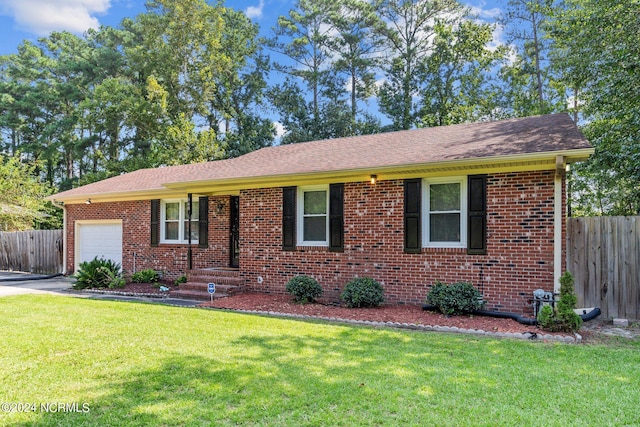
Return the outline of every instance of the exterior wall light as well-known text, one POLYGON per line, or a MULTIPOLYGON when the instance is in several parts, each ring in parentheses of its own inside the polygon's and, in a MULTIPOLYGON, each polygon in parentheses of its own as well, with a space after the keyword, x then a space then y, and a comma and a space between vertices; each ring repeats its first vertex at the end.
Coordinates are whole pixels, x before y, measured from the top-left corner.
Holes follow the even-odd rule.
POLYGON ((371 175, 370 176, 370 182, 373 186, 374 185, 377 183, 377 175, 373 174, 371 175))
POLYGON ((90 198, 88 198, 85 203, 85 204, 90 205, 92 203, 90 198))
POLYGON ((226 204, 222 201, 218 201, 216 208, 216 214, 218 215, 222 215, 226 206, 226 204))

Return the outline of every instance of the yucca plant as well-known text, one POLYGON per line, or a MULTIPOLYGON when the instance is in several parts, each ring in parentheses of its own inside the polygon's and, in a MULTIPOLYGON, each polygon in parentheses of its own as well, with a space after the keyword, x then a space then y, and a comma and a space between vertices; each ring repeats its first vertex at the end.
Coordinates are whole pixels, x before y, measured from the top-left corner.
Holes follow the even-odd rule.
POLYGON ((78 271, 74 275, 76 281, 73 285, 73 289, 100 288, 120 288, 124 286, 125 282, 122 276, 120 264, 109 259, 95 257, 93 260, 80 263, 78 271))
POLYGON ((157 283, 160 279, 158 272, 152 269, 146 269, 133 273, 130 280, 134 283, 157 283))

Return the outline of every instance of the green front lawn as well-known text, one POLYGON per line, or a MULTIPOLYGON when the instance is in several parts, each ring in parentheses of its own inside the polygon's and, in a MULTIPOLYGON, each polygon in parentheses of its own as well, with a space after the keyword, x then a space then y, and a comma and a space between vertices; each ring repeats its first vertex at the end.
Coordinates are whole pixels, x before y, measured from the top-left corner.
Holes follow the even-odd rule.
POLYGON ((81 425, 85 426, 178 425, 378 426, 383 425, 494 426, 596 426, 639 425, 640 346, 615 347, 535 343, 526 341, 359 327, 153 305, 45 296, 23 296, 0 298, 0 402, 35 403, 36 413, 0 413, 0 425, 81 425), (41 404, 62 403, 79 412, 43 412, 41 404))

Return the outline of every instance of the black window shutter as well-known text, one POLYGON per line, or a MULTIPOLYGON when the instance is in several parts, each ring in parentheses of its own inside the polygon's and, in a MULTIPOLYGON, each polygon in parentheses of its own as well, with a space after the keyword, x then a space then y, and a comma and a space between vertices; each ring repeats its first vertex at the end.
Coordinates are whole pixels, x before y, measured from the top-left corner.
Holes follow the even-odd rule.
POLYGON ((296 202, 297 190, 295 186, 293 187, 283 187, 283 222, 282 229, 283 233, 282 240, 282 248, 286 251, 294 251, 296 247, 296 202))
POLYGON ((330 251, 341 252, 344 250, 344 218, 343 214, 344 188, 344 183, 330 184, 329 205, 329 247, 330 251))
POLYGON ((151 245, 153 247, 157 247, 159 242, 160 230, 160 199, 152 199, 151 202, 151 219, 150 223, 151 245))
POLYGON ((198 237, 199 241, 198 246, 201 248, 208 248, 208 225, 209 223, 208 218, 209 214, 208 203, 208 196, 203 196, 199 198, 199 210, 198 237))
POLYGON ((422 244, 421 233, 421 179, 406 179, 404 182, 404 251, 407 253, 420 253, 422 244))
POLYGON ((472 175, 468 177, 468 239, 467 254, 473 254, 482 255, 487 253, 487 224, 486 193, 486 175, 472 175))

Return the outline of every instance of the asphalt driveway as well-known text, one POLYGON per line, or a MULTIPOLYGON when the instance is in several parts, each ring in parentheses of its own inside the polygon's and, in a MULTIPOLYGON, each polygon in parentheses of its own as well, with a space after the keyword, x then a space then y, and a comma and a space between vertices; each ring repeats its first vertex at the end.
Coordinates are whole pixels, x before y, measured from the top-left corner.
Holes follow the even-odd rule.
POLYGON ((61 294, 70 295, 64 291, 70 288, 73 282, 72 279, 63 276, 42 280, 36 278, 44 276, 38 276, 25 273, 0 271, 0 297, 12 295, 29 294, 61 294))

